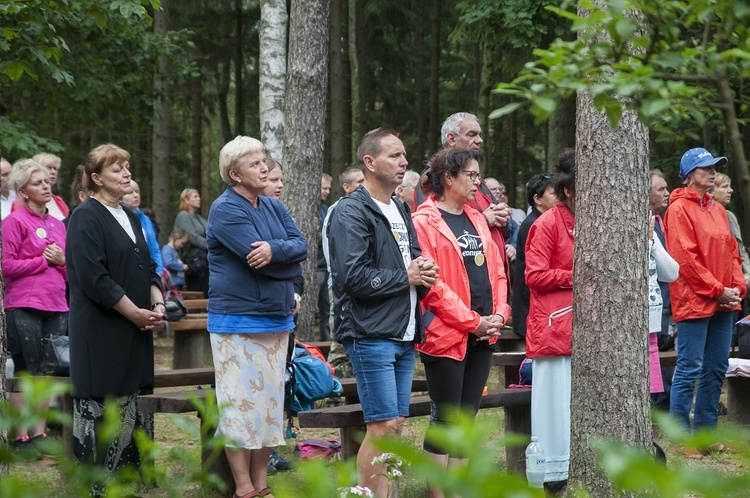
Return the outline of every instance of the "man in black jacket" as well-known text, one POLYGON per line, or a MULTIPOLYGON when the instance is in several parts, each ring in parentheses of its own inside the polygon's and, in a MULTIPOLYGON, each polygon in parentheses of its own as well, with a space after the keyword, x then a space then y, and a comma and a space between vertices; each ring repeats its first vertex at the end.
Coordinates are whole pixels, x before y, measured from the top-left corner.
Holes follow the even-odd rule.
POLYGON ((367 430, 357 460, 359 484, 369 487, 377 496, 387 496, 387 483, 382 465, 373 464, 373 459, 381 453, 372 446, 372 439, 400 434, 408 410, 415 356, 413 344, 422 341, 424 336, 418 305, 417 290, 424 291, 436 282, 438 269, 433 260, 422 257, 407 206, 391 197, 402 181, 408 164, 404 147, 396 132, 378 127, 364 135, 358 148, 358 161, 365 177, 364 183, 350 194, 341 199, 331 217, 328 233, 333 288, 336 338, 343 344, 352 363, 367 430))

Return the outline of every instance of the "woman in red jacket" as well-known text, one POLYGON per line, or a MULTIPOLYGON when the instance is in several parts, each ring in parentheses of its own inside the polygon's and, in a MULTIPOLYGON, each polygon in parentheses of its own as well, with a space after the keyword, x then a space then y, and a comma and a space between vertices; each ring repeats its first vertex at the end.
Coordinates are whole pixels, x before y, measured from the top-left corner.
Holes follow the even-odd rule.
MULTIPOLYGON (((680 420, 686 429, 690 429, 690 414, 696 380, 700 378, 695 400, 693 428, 714 428, 717 424, 719 398, 728 363, 734 314, 746 292, 746 288, 736 241, 730 230, 726 210, 707 193, 715 184, 715 167, 725 165, 728 160, 724 157, 714 158, 705 148, 693 148, 684 154, 680 163, 680 173, 685 187, 673 190, 665 217, 667 248, 670 254, 680 265, 680 274, 677 280, 670 284, 671 306, 678 333, 677 344, 678 355, 671 392, 670 412, 680 420)), ((688 457, 700 457, 701 453, 687 448, 673 447, 688 457)), ((720 442, 705 451, 721 451, 726 448, 720 442)))
POLYGON ((533 362, 533 383, 531 412, 532 436, 536 436, 545 452, 546 463, 545 488, 554 493, 561 491, 567 483, 570 447, 570 416, 572 329, 572 282, 574 235, 575 182, 575 153, 573 149, 566 149, 559 155, 554 189, 558 201, 552 208, 542 214, 530 228, 526 244, 526 283, 530 291, 530 302, 527 320, 526 353, 533 362))
MULTIPOLYGON (((482 180, 479 164, 483 157, 480 151, 456 148, 438 152, 431 160, 431 168, 422 183, 422 191, 429 196, 412 216, 423 256, 434 259, 440 269, 440 278, 421 301, 425 316, 425 342, 416 346, 424 364, 432 408, 430 424, 446 424, 446 409, 462 409, 473 415, 478 411, 480 399, 489 373, 492 351, 489 346, 508 317, 506 277, 499 249, 492 239, 487 222, 482 214, 470 206, 482 180)), ((429 432, 424 443, 425 452, 444 465, 460 455, 450 454, 450 450, 430 443, 429 432)), ((430 490, 430 496, 443 496, 435 490, 430 490)))

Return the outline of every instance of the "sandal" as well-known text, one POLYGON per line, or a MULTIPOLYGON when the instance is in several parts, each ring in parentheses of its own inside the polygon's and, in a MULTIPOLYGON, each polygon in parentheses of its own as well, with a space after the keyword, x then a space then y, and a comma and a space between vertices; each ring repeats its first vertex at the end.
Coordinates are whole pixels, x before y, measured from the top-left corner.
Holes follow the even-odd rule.
POLYGON ((260 492, 254 490, 244 495, 240 496, 239 496, 235 493, 234 493, 232 498, 261 498, 263 495, 260 494, 260 492))
POLYGON ((267 486, 266 487, 259 491, 259 496, 260 498, 264 498, 269 495, 273 495, 273 492, 271 488, 267 486))

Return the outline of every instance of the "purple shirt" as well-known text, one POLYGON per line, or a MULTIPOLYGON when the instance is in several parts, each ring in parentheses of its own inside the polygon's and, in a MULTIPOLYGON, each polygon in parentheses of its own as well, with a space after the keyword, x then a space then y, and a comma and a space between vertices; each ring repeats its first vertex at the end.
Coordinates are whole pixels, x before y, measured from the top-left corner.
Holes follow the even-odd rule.
POLYGON ((66 229, 61 221, 47 214, 40 216, 25 206, 15 211, 2 221, 2 268, 5 280, 5 308, 30 308, 44 311, 65 312, 69 310, 65 295, 65 283, 67 279, 66 265, 58 266, 47 261, 43 254, 44 249, 52 243, 56 243, 64 253, 65 249, 66 229))

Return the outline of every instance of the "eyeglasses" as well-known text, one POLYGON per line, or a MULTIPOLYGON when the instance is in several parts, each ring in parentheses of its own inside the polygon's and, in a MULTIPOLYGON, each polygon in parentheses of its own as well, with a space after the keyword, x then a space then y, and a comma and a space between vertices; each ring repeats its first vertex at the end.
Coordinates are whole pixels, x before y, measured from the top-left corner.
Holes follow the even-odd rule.
POLYGON ((466 174, 472 182, 476 182, 478 179, 480 182, 484 180, 481 174, 481 173, 474 171, 461 171, 466 174))

